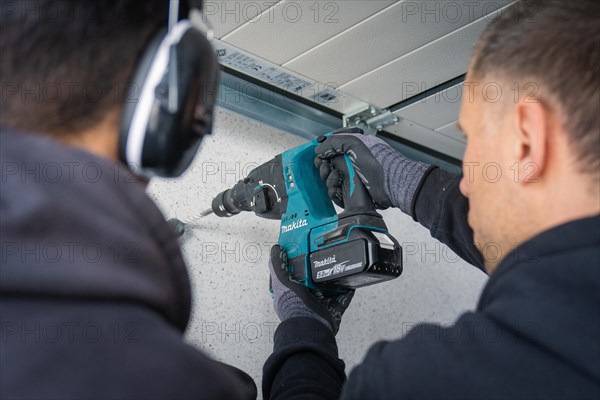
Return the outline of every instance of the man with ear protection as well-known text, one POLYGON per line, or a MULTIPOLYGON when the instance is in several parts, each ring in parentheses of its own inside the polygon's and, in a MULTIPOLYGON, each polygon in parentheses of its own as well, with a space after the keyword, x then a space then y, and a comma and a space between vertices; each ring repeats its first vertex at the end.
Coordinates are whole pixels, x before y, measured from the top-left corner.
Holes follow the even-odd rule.
POLYGON ((124 0, 62 1, 1 1, 0 72, 2 87, 0 149, 2 188, 0 195, 1 228, 0 313, 1 327, 0 398, 145 399, 256 398, 256 386, 245 373, 217 362, 184 342, 183 335, 191 311, 190 284, 177 239, 144 189, 147 178, 153 175, 176 176, 188 166, 204 134, 209 134, 217 84, 218 63, 202 28, 177 15, 187 16, 191 6, 201 7, 202 1, 180 2, 124 0))

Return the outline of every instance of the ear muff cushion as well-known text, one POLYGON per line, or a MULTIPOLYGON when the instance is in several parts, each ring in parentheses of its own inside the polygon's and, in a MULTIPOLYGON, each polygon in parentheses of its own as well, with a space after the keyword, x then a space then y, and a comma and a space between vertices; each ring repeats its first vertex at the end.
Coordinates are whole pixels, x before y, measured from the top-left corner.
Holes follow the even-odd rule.
POLYGON ((182 42, 182 49, 187 55, 189 47, 193 46, 195 51, 191 53, 194 61, 188 60, 192 74, 188 83, 188 90, 185 103, 182 107, 181 124, 180 128, 183 134, 183 147, 179 149, 177 171, 182 172, 188 166, 196 153, 203 136, 210 134, 212 130, 212 121, 219 81, 219 70, 218 61, 213 47, 203 34, 194 31, 195 40, 187 42, 182 42))
POLYGON ((210 123, 206 121, 211 119, 215 96, 206 96, 202 91, 206 89, 216 92, 218 81, 218 63, 211 44, 201 32, 191 27, 181 38, 176 46, 179 110, 177 114, 170 114, 167 110, 167 98, 158 98, 162 106, 154 111, 158 113, 150 121, 143 148, 142 159, 144 167, 150 169, 155 173, 162 176, 177 176, 187 168, 197 150, 203 135, 210 133, 210 123), (202 115, 202 122, 197 120, 196 112, 199 107, 209 112, 202 115))
MULTIPOLYGON (((131 160, 127 160, 126 149, 133 117, 144 83, 155 60, 157 51, 166 36, 167 30, 162 28, 157 34, 155 34, 143 52, 136 66, 130 83, 124 92, 124 105, 119 136, 119 156, 122 161, 129 164, 131 160)), ((134 172, 139 170, 142 166, 131 166, 134 170, 134 172)))

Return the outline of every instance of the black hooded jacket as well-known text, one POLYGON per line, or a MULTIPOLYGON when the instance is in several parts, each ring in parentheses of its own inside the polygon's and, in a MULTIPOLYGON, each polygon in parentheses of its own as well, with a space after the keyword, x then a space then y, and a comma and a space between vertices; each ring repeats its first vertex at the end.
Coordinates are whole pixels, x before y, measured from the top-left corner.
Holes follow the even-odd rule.
MULTIPOLYGON (((318 398, 325 399, 424 399, 600 399, 600 215, 564 224, 542 233, 516 248, 503 259, 485 286, 476 310, 462 315, 454 325, 447 327, 431 324, 417 325, 401 340, 377 343, 369 351, 361 364, 354 368, 346 382, 343 362, 339 359, 334 335, 324 325, 310 318, 294 318, 281 323, 275 334, 273 354, 264 366, 263 391, 265 398, 288 399, 318 398)), ((431 231, 432 236, 445 243, 470 263, 482 268, 482 257, 473 244, 473 234, 467 223, 468 201, 459 191, 459 178, 432 168, 413 201, 417 220, 431 231)))
POLYGON ((188 322, 191 304, 189 279, 176 237, 151 199, 146 195, 143 185, 122 166, 78 149, 67 147, 41 137, 29 134, 2 132, 0 136, 1 166, 0 219, 1 224, 0 315, 1 324, 0 363, 0 398, 5 399, 31 398, 92 399, 106 398, 131 399, 241 398, 236 383, 239 377, 236 371, 209 358, 183 341, 183 333, 188 322))

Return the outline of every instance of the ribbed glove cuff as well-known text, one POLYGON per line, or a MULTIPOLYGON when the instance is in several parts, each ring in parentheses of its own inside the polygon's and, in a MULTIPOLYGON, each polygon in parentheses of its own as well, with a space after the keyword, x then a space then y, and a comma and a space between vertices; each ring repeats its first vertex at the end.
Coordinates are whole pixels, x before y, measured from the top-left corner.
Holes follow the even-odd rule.
POLYGON ((405 213, 413 217, 413 211, 412 209, 413 199, 425 174, 431 167, 431 165, 409 159, 386 144, 376 143, 370 149, 374 156, 382 166, 384 173, 385 190, 393 206, 398 208, 405 213))

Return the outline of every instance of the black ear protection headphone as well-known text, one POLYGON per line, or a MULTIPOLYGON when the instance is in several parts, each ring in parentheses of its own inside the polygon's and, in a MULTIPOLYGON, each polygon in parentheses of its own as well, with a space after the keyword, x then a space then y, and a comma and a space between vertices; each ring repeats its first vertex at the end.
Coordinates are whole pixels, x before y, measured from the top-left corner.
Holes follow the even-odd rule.
POLYGON ((218 85, 219 72, 218 61, 208 36, 210 32, 204 32, 198 26, 187 19, 178 20, 179 8, 179 1, 170 0, 169 25, 168 31, 163 30, 152 40, 141 58, 133 77, 133 84, 139 94, 137 101, 125 104, 120 130, 119 149, 121 160, 129 165, 133 172, 141 176, 150 177, 155 175, 167 177, 179 176, 187 169, 197 152, 203 136, 211 133, 213 114, 218 85))

